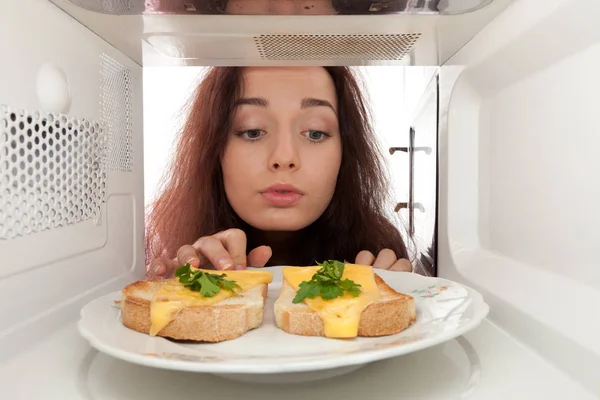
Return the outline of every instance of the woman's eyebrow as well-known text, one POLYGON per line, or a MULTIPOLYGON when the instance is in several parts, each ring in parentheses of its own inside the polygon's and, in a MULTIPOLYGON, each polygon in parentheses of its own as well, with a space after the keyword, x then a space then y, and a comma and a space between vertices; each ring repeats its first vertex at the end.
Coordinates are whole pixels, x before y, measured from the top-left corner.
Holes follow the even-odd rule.
POLYGON ((235 106, 248 105, 250 105, 262 107, 268 107, 269 104, 267 100, 263 98, 241 98, 236 101, 235 106))
POLYGON ((303 109, 313 107, 326 107, 330 108, 333 112, 337 114, 333 106, 329 101, 320 99, 312 98, 304 98, 301 102, 301 108, 303 109))
MULTIPOLYGON (((311 98, 304 98, 301 102, 301 108, 304 109, 314 107, 325 107, 330 108, 333 112, 337 114, 333 105, 329 101, 321 99, 311 98)), ((268 107, 269 103, 266 99, 262 98, 241 98, 236 101, 235 106, 248 105, 256 106, 261 107, 268 107)))

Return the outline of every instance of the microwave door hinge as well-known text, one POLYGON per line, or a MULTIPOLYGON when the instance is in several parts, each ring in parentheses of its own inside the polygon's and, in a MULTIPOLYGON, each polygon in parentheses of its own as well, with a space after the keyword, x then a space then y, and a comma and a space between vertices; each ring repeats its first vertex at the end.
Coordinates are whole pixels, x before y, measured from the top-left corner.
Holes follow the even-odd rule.
MULTIPOLYGON (((423 152, 427 155, 430 155, 432 151, 432 147, 415 147, 411 150, 414 152, 423 152)), ((392 156, 396 151, 406 152, 407 154, 410 150, 410 148, 408 147, 391 147, 390 146, 389 151, 392 156)))
POLYGON ((412 238, 415 232, 414 225, 414 209, 416 208, 423 212, 424 208, 422 204, 415 204, 414 199, 414 153, 417 151, 423 151, 430 155, 432 149, 429 147, 420 147, 418 148, 414 146, 415 140, 415 128, 411 125, 409 132, 409 147, 391 147, 389 150, 392 155, 397 151, 406 152, 409 156, 409 197, 408 202, 402 202, 397 204, 394 210, 395 212, 399 212, 402 208, 407 208, 409 212, 409 234, 412 238))

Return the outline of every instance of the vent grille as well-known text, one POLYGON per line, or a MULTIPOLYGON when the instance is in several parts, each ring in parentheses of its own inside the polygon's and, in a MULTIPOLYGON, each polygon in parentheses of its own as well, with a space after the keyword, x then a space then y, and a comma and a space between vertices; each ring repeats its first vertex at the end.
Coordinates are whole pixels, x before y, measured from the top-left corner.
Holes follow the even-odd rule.
POLYGON ((105 161, 106 151, 104 131, 99 123, 81 119, 70 118, 62 114, 31 112, 23 110, 15 110, 0 104, 0 239, 9 239, 91 219, 99 215, 105 198, 106 184, 105 161))
POLYGON ((108 141, 108 170, 113 171, 129 172, 133 170, 132 142, 132 93, 131 86, 132 76, 131 71, 109 56, 104 53, 101 57, 101 66, 100 70, 101 82, 100 112, 102 124, 107 131, 108 141))
POLYGON ((98 12, 102 12, 116 14, 127 13, 139 7, 134 8, 131 0, 69 0, 70 2, 83 8, 98 12))
POLYGON ((254 38, 257 48, 262 59, 272 60, 400 60, 411 50, 421 34, 416 32, 407 34, 353 35, 261 35, 254 38))
POLYGON ((96 0, 98 4, 103 10, 107 9, 114 13, 115 12, 122 13, 131 11, 133 8, 131 0, 96 0))

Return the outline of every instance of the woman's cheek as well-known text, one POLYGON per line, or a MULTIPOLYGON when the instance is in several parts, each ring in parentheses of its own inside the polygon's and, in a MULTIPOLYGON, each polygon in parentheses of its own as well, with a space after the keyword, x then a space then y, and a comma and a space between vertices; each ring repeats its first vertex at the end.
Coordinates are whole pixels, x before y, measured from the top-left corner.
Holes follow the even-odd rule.
POLYGON ((229 143, 222 158, 221 162, 223 174, 223 180, 226 193, 230 203, 236 203, 236 201, 240 196, 240 192, 243 192, 243 186, 245 179, 244 175, 245 167, 244 162, 245 158, 240 153, 241 148, 234 143, 229 143))
POLYGON ((236 138, 231 140, 226 149, 221 161, 225 190, 230 204, 236 208, 243 207, 251 207, 247 204, 260 189, 261 182, 260 178, 263 173, 265 161, 262 149, 254 143, 249 143, 236 138))
POLYGON ((319 182, 320 189, 326 193, 333 193, 339 172, 341 163, 341 146, 337 143, 334 142, 324 151, 311 159, 308 164, 312 166, 311 173, 315 182, 319 182))

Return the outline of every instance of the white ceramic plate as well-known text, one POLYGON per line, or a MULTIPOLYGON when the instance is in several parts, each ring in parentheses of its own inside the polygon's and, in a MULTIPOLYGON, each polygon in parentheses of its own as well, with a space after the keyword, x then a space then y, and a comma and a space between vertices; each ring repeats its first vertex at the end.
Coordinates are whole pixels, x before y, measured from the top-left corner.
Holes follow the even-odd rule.
POLYGON ((430 347, 457 337, 476 327, 488 314, 489 308, 479 293, 463 285, 440 278, 432 278, 410 273, 376 271, 389 285, 399 292, 412 295, 415 300, 417 313, 416 322, 408 329, 396 335, 376 338, 359 338, 352 340, 339 340, 320 337, 307 337, 287 334, 274 326, 273 306, 281 287, 281 267, 266 268, 274 273, 273 283, 269 284, 269 292, 262 326, 235 340, 213 344, 175 342, 164 338, 147 336, 124 327, 121 322, 120 310, 113 303, 120 298, 120 292, 115 292, 92 301, 83 308, 78 326, 82 335, 98 350, 120 359, 150 367, 217 374, 239 380, 268 382, 303 381, 321 379, 346 373, 370 362, 398 356, 430 347))

